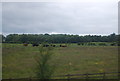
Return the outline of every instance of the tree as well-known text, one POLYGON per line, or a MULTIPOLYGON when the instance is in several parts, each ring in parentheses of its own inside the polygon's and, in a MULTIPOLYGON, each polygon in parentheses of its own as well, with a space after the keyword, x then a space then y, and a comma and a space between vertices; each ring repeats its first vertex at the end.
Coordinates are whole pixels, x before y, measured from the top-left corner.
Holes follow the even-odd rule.
POLYGON ((11 34, 7 35, 7 37, 5 38, 5 42, 10 43, 19 43, 21 41, 19 40, 20 38, 18 34, 11 34))
POLYGON ((5 41, 5 36, 1 34, 0 35, 0 43, 6 42, 5 41))
POLYGON ((23 35, 13 34, 7 35, 6 39, 5 37, 5 42, 8 43, 44 43, 42 42, 51 43, 73 43, 88 42, 114 42, 118 41, 118 35, 117 35, 114 33, 107 36, 89 35, 84 36, 74 35, 60 34, 54 34, 50 35, 46 33, 47 34, 21 34, 23 35))
POLYGON ((20 34, 20 42, 23 43, 28 43, 28 38, 30 37, 26 34, 22 34, 21 36, 20 34))
POLYGON ((110 42, 116 42, 117 41, 117 37, 115 33, 111 34, 108 36, 110 42))

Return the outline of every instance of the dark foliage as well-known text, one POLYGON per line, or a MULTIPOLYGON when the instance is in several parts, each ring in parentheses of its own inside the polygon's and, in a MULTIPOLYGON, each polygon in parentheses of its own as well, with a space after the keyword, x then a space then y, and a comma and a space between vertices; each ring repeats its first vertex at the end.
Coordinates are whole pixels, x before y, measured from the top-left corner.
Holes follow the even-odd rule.
MULTIPOLYGON (((119 42, 120 36, 120 35, 117 35, 114 33, 107 36, 95 35, 88 35, 84 36, 74 35, 58 34, 51 34, 53 35, 45 34, 10 34, 5 37, 2 35, 2 42, 9 43, 32 43, 30 44, 37 43, 37 44, 44 43, 78 43, 78 45, 82 45, 87 43, 88 42, 119 42)), ((91 44, 94 45, 96 44, 91 44)))

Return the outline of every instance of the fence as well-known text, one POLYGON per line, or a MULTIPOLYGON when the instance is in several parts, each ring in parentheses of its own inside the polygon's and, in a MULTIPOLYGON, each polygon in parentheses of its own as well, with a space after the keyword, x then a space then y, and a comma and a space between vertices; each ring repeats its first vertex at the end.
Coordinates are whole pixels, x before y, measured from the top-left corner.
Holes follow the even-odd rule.
MULTIPOLYGON (((113 80, 117 81, 117 79, 120 79, 119 76, 120 78, 120 72, 105 72, 103 73, 96 73, 88 74, 90 73, 82 74, 71 74, 56 76, 52 76, 53 80, 52 78, 51 81, 58 80, 62 80, 69 81, 74 80, 78 80, 83 79, 81 80, 85 79, 84 80, 96 79, 100 80, 98 79, 105 79, 105 80, 106 81, 106 79, 113 79, 112 81, 115 81, 113 80)), ((38 78, 35 78, 32 77, 28 78, 22 78, 16 79, 12 78, 6 79, 2 79, 2 81, 42 81, 38 78)))
POLYGON ((120 76, 120 72, 104 72, 102 73, 93 73, 79 74, 70 74, 58 76, 54 76, 52 77, 60 78, 60 77, 64 79, 118 79, 120 76))

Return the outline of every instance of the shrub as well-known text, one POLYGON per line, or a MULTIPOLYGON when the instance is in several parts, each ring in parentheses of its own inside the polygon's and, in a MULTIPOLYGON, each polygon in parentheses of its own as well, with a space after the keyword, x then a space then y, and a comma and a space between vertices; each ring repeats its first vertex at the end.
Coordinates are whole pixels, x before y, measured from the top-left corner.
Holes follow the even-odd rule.
POLYGON ((40 47, 39 51, 40 53, 37 57, 36 62, 37 60, 37 66, 36 70, 37 68, 36 74, 37 78, 42 79, 50 79, 52 75, 54 72, 55 67, 51 65, 50 64, 49 62, 51 58, 53 53, 52 54, 52 49, 54 48, 50 47, 46 48, 41 46, 40 47))
POLYGON ((106 44, 104 43, 99 43, 99 46, 106 46, 106 44))

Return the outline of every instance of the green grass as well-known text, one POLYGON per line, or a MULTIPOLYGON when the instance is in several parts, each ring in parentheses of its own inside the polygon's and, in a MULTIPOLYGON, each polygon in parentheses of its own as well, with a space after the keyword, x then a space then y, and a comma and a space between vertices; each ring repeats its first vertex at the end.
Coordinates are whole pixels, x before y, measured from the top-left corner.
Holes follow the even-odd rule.
MULTIPOLYGON (((55 72, 53 76, 56 75, 75 74, 94 73, 103 72, 114 72, 118 71, 118 51, 117 46, 79 46, 76 44, 71 44, 64 48, 59 47, 55 47, 53 51, 54 53, 52 59, 48 62, 52 65, 56 65, 56 67, 55 72)), ((3 63, 2 67, 3 69, 3 78, 22 78, 31 77, 35 77, 36 63, 35 59, 39 53, 39 47, 32 47, 32 45, 25 47, 21 44, 3 44, 2 51, 3 49, 2 60, 3 58, 3 63)))

